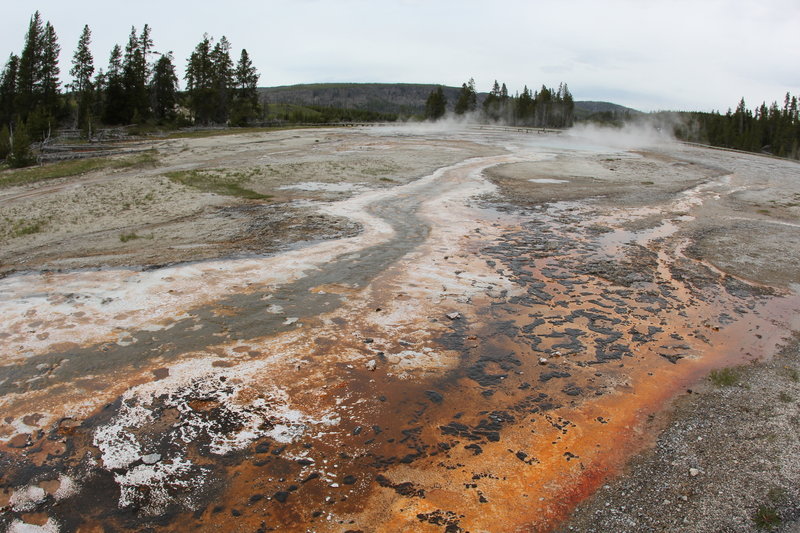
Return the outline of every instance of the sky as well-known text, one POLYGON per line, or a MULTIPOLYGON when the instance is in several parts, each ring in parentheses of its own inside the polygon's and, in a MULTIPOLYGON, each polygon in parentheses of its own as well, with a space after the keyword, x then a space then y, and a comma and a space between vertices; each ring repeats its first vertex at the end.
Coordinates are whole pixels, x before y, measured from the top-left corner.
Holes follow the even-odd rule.
POLYGON ((782 100, 786 92, 800 95, 800 0, 659 0, 505 0, 501 2, 462 0, 292 0, 158 1, 34 0, 31 4, 8 2, 0 19, 0 63, 4 65, 9 53, 21 53, 30 16, 37 10, 54 26, 61 46, 61 75, 68 82, 71 59, 84 24, 92 29, 92 49, 96 68, 105 68, 114 43, 124 47, 132 26, 151 25, 155 51, 173 53, 180 78, 190 53, 206 33, 217 39, 225 35, 232 44, 234 62, 244 47, 261 76, 259 86, 331 82, 378 82, 431 83, 458 86, 473 77, 479 91, 489 91, 495 79, 506 84, 512 94, 526 86, 534 89, 566 82, 575 99, 608 101, 645 111, 667 110, 726 111, 744 98, 749 107, 782 100))

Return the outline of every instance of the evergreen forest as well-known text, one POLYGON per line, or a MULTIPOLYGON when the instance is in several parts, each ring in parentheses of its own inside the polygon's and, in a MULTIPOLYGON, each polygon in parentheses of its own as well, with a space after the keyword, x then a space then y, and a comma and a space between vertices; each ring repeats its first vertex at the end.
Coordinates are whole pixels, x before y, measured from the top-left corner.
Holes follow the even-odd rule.
POLYGON ((749 109, 742 98, 734 111, 729 109, 725 114, 715 113, 687 113, 684 121, 686 125, 675 128, 676 136, 685 140, 722 147, 754 152, 760 152, 793 159, 800 159, 800 114, 798 108, 798 97, 790 95, 787 91, 781 106, 775 101, 768 107, 765 102, 753 110, 749 109))
POLYGON ((157 125, 171 127, 194 124, 199 125, 224 124, 243 126, 259 121, 263 115, 257 89, 259 76, 246 49, 242 49, 235 62, 232 56, 233 48, 225 35, 217 41, 205 34, 189 56, 184 77, 186 90, 181 92, 172 52, 160 53, 155 51, 150 28, 147 24, 140 31, 133 27, 124 46, 117 44, 110 50, 107 66, 97 68, 90 50, 91 30, 85 25, 76 45, 69 72, 72 81, 61 88, 59 57, 61 49, 55 29, 37 12, 31 17, 20 55, 11 53, 0 75, 0 160, 6 159, 11 166, 25 166, 32 163, 31 143, 47 141, 59 129, 67 128, 79 131, 84 138, 90 138, 100 126, 134 125, 143 131, 145 127, 157 125))
MULTIPOLYGON (((510 96, 505 83, 501 85, 495 80, 492 88, 479 106, 474 80, 470 80, 463 84, 453 105, 453 112, 459 116, 468 114, 480 121, 501 123, 509 125, 548 128, 563 128, 572 126, 574 121, 575 103, 566 83, 561 83, 557 90, 544 86, 538 91, 531 92, 526 85, 521 93, 510 96)), ((425 119, 438 120, 445 115, 448 104, 441 86, 431 92, 426 102, 425 119)))

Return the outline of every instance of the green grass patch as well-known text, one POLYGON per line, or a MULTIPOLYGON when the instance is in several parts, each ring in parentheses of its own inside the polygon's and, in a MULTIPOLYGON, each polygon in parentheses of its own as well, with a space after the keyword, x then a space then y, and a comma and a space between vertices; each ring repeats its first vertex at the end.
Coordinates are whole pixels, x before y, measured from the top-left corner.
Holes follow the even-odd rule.
POLYGON ((132 240, 138 239, 141 237, 134 232, 130 232, 132 233, 124 233, 119 236, 121 242, 125 243, 132 240))
POLYGON ((42 231, 44 227, 44 222, 40 220, 29 222, 23 222, 16 225, 12 232, 14 237, 19 237, 38 233, 42 231))
POLYGON ((732 386, 738 383, 739 379, 739 373, 736 369, 730 368, 722 368, 724 369, 713 370, 709 375, 710 381, 715 385, 720 387, 725 386, 732 386))
POLYGON ((121 158, 103 157, 80 159, 46 164, 39 166, 0 172, 0 188, 22 185, 46 180, 79 175, 98 170, 132 168, 149 166, 157 162, 158 156, 156 150, 150 150, 146 152, 121 158))
POLYGON ((779 394, 779 400, 786 403, 790 403, 794 401, 794 398, 788 393, 782 390, 779 394))
POLYGON ((752 519, 758 529, 762 529, 771 530, 780 525, 781 520, 775 508, 771 506, 762 504, 757 509, 753 515, 752 519))
POLYGON ((263 200, 272 198, 272 195, 264 195, 243 187, 242 184, 250 180, 260 170, 253 169, 249 170, 193 170, 170 172, 165 175, 174 182, 205 192, 248 199, 263 200))

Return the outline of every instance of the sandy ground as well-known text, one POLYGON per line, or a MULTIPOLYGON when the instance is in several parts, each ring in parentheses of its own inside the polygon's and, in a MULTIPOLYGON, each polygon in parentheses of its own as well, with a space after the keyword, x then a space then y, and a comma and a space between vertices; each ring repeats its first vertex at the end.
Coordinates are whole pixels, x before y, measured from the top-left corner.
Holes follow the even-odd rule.
POLYGON ((364 130, 306 130, 156 142, 157 162, 148 168, 108 171, 0 190, 0 305, 3 311, 0 377, 0 525, 10 530, 60 531, 97 528, 179 530, 230 527, 263 531, 539 531, 754 531, 763 526, 794 532, 800 506, 797 425, 800 311, 800 164, 772 158, 613 135, 541 135, 500 128, 377 127, 364 130), (176 183, 167 174, 195 170, 269 197, 247 200, 176 183), (734 365, 729 381, 707 378, 711 370, 734 365), (38 232, 21 236, 19 227, 36 221, 38 232))

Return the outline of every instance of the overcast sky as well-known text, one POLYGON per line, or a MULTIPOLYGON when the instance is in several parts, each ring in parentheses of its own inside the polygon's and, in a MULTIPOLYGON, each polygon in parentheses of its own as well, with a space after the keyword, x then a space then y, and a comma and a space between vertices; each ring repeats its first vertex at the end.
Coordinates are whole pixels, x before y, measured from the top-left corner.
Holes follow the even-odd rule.
POLYGON ((749 106, 783 99, 784 93, 800 94, 800 0, 683 1, 617 0, 478 1, 466 0, 241 0, 177 2, 168 0, 98 1, 41 0, 32 2, 6 2, 0 22, 0 52, 3 65, 10 52, 20 52, 29 20, 36 8, 54 25, 61 47, 61 75, 67 80, 71 57, 84 24, 90 25, 95 66, 105 68, 111 48, 117 43, 124 47, 132 26, 150 25, 156 51, 173 51, 181 79, 186 59, 205 32, 216 38, 226 35, 233 45, 234 62, 245 47, 261 75, 260 86, 321 82, 387 82, 436 83, 458 86, 473 76, 479 91, 488 91, 495 79, 506 83, 510 92, 566 82, 577 100, 605 100, 646 111, 664 109, 724 111, 744 97, 749 106))

